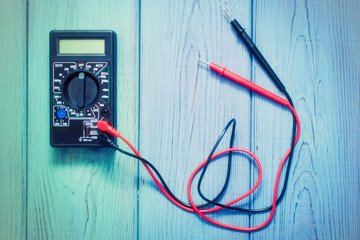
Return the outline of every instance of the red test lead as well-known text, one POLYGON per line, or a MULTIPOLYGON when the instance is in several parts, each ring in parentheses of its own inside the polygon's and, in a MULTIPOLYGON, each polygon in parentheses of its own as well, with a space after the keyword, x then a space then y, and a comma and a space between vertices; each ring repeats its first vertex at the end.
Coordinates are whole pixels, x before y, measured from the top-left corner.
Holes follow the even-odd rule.
POLYGON ((286 106, 290 105, 288 101, 278 96, 259 86, 240 76, 228 70, 224 67, 222 67, 214 63, 209 63, 199 58, 196 58, 200 61, 208 65, 210 69, 216 72, 221 76, 223 76, 241 85, 270 99, 282 105, 286 106))

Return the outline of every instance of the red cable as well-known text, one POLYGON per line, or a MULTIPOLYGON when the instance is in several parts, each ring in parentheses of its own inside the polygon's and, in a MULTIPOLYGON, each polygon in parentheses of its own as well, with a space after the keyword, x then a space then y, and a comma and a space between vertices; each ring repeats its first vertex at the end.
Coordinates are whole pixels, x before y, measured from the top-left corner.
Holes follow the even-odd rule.
MULTIPOLYGON (((206 213, 217 211, 222 209, 224 207, 217 207, 209 209, 203 209, 199 210, 196 206, 191 195, 191 184, 195 176, 204 165, 206 164, 207 160, 204 161, 194 170, 189 179, 187 187, 187 194, 192 208, 186 207, 182 205, 172 198, 157 179, 146 163, 142 162, 145 167, 156 184, 159 188, 169 200, 179 207, 190 212, 195 212, 200 216, 209 222, 218 226, 239 231, 255 231, 261 229, 271 222, 275 212, 276 206, 277 194, 280 177, 282 169, 291 151, 291 146, 282 159, 279 166, 276 177, 274 191, 272 208, 269 216, 267 220, 259 226, 248 228, 239 227, 221 223, 210 218, 204 215, 206 213)), ((297 131, 295 139, 294 146, 297 144, 300 133, 300 122, 297 114, 295 110, 288 101, 268 91, 253 83, 230 71, 213 63, 209 64, 210 69, 220 74, 220 76, 224 76, 235 82, 244 86, 284 106, 288 106, 293 113, 297 124, 297 131)), ((251 152, 245 149, 237 148, 230 148, 232 149, 227 149, 213 155, 211 160, 216 158, 226 153, 235 151, 244 152, 252 156, 255 160, 259 169, 259 176, 257 181, 253 188, 242 196, 227 203, 225 205, 229 206, 239 201, 248 196, 253 192, 254 192, 259 185, 262 177, 262 167, 257 157, 251 152)), ((97 125, 100 130, 108 133, 116 137, 118 137, 126 143, 139 158, 141 156, 138 151, 132 146, 130 142, 126 139, 114 128, 105 121, 100 121, 97 125)))

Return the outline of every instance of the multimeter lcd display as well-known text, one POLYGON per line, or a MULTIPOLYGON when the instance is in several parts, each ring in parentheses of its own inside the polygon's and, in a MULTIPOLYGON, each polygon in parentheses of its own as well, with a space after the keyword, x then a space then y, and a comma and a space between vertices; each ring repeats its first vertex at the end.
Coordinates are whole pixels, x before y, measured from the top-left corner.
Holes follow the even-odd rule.
POLYGON ((116 60, 115 33, 111 31, 50 31, 50 142, 53 147, 101 147, 108 146, 99 139, 100 130, 97 127, 97 122, 103 120, 115 125, 115 89, 116 85, 115 76, 116 60))
POLYGON ((59 39, 59 54, 77 54, 75 55, 82 54, 105 54, 105 40, 103 39, 59 39))

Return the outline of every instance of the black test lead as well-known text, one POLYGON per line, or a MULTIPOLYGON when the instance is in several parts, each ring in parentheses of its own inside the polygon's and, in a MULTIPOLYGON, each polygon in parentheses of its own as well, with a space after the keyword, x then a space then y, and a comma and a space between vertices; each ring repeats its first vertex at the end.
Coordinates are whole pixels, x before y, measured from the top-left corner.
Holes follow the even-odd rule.
MULTIPOLYGON (((187 194, 191 206, 180 201, 170 191, 158 172, 149 162, 142 158, 135 148, 115 129, 105 121, 100 121, 97 125, 99 129, 123 140, 133 151, 135 155, 126 152, 122 150, 115 144, 113 144, 111 139, 108 139, 110 145, 115 149, 130 156, 137 158, 142 162, 157 185, 169 200, 179 207, 190 212, 195 212, 200 216, 209 222, 218 226, 239 231, 256 231, 261 229, 266 226, 270 222, 274 215, 277 203, 281 201, 286 188, 294 147, 299 138, 300 132, 300 122, 291 99, 284 86, 244 30, 237 21, 232 19, 224 7, 223 9, 229 18, 233 27, 249 49, 255 56, 277 86, 285 95, 288 101, 251 82, 232 72, 220 66, 213 63, 209 63, 199 58, 198 60, 208 65, 210 69, 229 79, 250 89, 290 109, 293 115, 294 124, 293 125, 293 132, 291 146, 282 159, 277 172, 274 193, 272 203, 269 207, 258 209, 246 209, 230 206, 248 196, 255 191, 261 181, 262 171, 261 164, 255 155, 246 149, 236 148, 232 147, 232 139, 230 145, 230 148, 214 154, 217 145, 229 127, 235 120, 230 121, 219 138, 208 158, 198 166, 190 176, 187 187, 187 194), (222 190, 214 200, 210 200, 204 197, 200 189, 201 180, 211 159, 216 158, 222 154, 229 153, 229 164, 231 160, 230 153, 235 151, 245 152, 253 157, 257 164, 259 169, 259 177, 255 185, 247 193, 236 199, 226 204, 220 204, 216 202, 217 198, 221 196, 228 183, 227 178, 222 190), (235 210, 251 213, 257 213, 271 210, 270 215, 264 223, 254 227, 246 228, 229 225, 216 221, 204 215, 206 213, 215 212, 223 208, 229 208, 235 210), (203 168, 198 185, 198 191, 200 196, 209 203, 219 206, 218 207, 207 209, 199 209, 200 206, 196 206, 192 198, 191 189, 191 183, 195 175, 203 168), (281 171, 287 159, 289 160, 288 166, 286 172, 283 188, 278 198, 277 195, 281 171), (160 183, 156 178, 150 168, 152 168, 159 177, 160 183)), ((235 124, 233 126, 232 138, 233 138, 235 124)))
POLYGON ((245 30, 237 21, 237 20, 232 18, 225 8, 223 8, 224 11, 226 15, 227 15, 231 22, 230 22, 237 34, 242 40, 247 47, 259 62, 260 64, 281 91, 283 92, 285 91, 285 87, 284 86, 273 70, 263 56, 254 43, 245 31, 245 30))

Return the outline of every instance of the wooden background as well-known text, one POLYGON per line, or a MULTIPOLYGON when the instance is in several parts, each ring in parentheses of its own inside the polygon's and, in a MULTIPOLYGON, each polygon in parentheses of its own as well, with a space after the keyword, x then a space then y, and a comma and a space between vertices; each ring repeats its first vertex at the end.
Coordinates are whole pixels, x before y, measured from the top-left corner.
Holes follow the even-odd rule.
MULTIPOLYGON (((40 0, 3 0, 0 9, 0 118, 0 239, 291 239, 360 239, 359 181, 360 115, 360 65, 359 2, 355 0, 296 0, 292 1, 226 0, 211 1, 201 0, 136 0, 74 0, 70 1, 40 0), (268 227, 255 233, 235 232, 214 227, 201 219, 174 206, 158 191, 145 170, 136 161, 107 149, 96 150, 82 149, 56 149, 49 146, 49 34, 50 30, 91 29, 110 29, 117 33, 118 64, 117 71, 118 129, 157 167, 177 196, 186 201, 186 182, 195 167, 206 157, 222 129, 231 118, 237 118, 236 146, 252 150, 261 160, 264 171, 263 181, 253 198, 243 202, 243 206, 260 207, 270 204, 276 169, 290 142, 291 118, 289 111, 218 76, 196 62, 196 57, 215 62, 276 93, 280 94, 241 41, 237 39, 221 7, 225 7, 246 29, 284 83, 293 99, 302 124, 301 136, 295 152, 286 196, 277 209, 274 218, 268 227)), ((258 174, 252 162, 240 155, 235 155, 231 183, 224 201, 240 195, 251 187, 258 174)), ((268 217, 268 213, 253 216, 223 213, 210 216, 227 223, 245 227, 258 225, 268 217)), ((205 180, 204 191, 211 196, 218 190, 225 171, 224 161, 219 160, 210 168, 205 180)))

